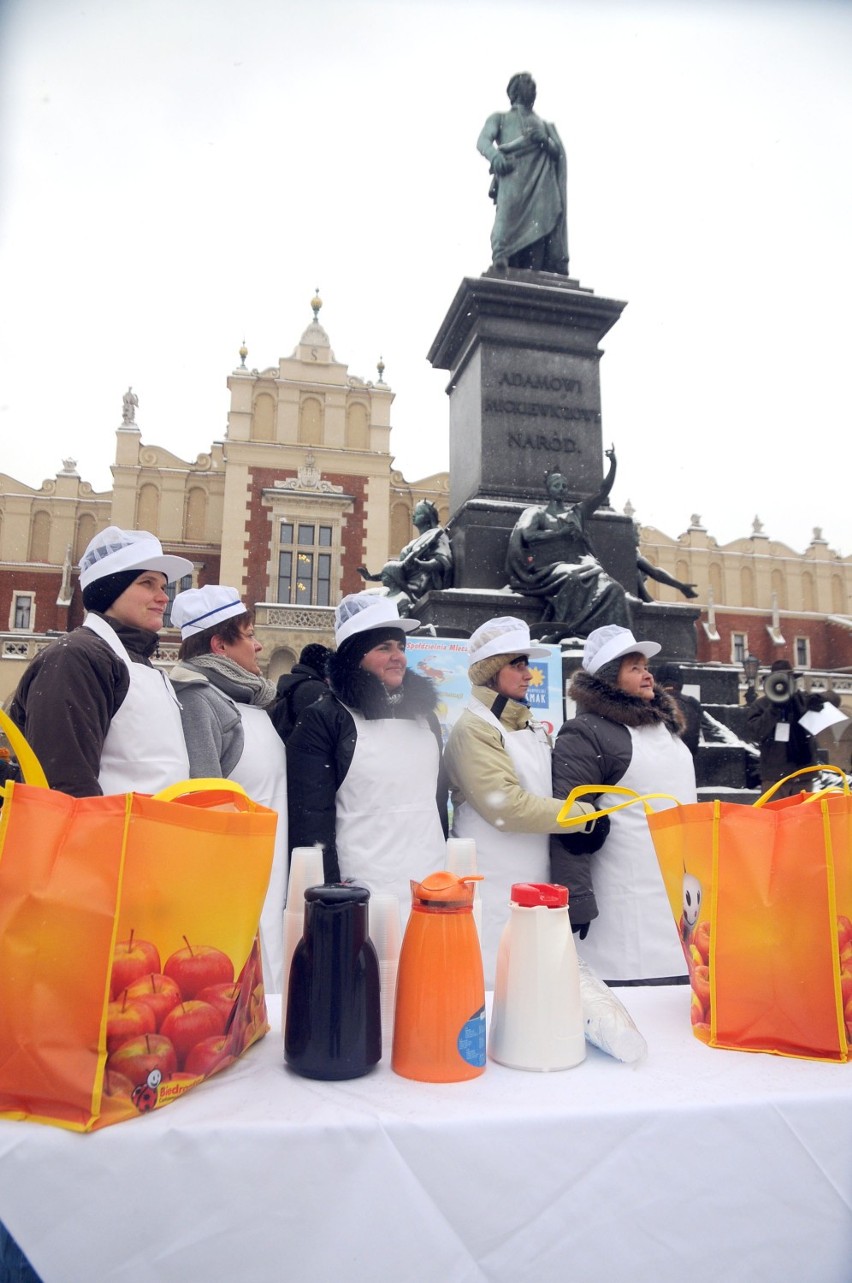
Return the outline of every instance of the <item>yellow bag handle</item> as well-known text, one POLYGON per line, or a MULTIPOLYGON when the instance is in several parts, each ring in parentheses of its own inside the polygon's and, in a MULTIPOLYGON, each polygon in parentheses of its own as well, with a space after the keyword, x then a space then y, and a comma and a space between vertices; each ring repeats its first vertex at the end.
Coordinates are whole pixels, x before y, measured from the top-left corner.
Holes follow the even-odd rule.
MULTIPOLYGON (((0 725, 8 740, 22 769, 24 780, 28 785, 43 788, 49 788, 47 779, 39 760, 18 727, 4 711, 0 708, 0 725)), ((0 793, 5 794, 5 788, 0 786, 0 793)))
POLYGON ((250 802, 251 800, 243 787, 234 781, 226 778, 200 777, 180 781, 161 790, 153 796, 156 801, 172 801, 179 797, 198 792, 230 792, 240 796, 250 802))
POLYGON ((801 775, 826 771, 834 771, 840 776, 841 788, 822 790, 808 796, 807 801, 812 801, 828 793, 842 792, 848 795, 850 791, 848 780, 844 771, 840 768, 830 765, 819 764, 801 768, 773 784, 762 796, 753 803, 754 807, 759 808, 766 804, 783 785, 801 775))
POLYGON ((576 786, 565 800, 557 818, 558 823, 564 828, 587 823, 639 802, 643 804, 646 814, 653 813, 653 808, 649 805, 650 799, 665 799, 681 805, 678 799, 667 793, 651 793, 642 795, 631 789, 622 786, 593 784, 576 786), (590 793, 597 794, 605 793, 625 796, 627 800, 582 816, 570 817, 569 812, 577 799, 590 793))

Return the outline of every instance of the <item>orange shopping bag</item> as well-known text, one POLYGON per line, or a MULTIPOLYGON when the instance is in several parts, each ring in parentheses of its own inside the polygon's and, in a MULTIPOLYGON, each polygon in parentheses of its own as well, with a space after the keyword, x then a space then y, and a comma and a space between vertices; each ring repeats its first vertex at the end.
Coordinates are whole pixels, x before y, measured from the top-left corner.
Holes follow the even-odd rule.
MULTIPOLYGON (((665 885, 689 967, 692 989, 692 1019, 695 1035, 712 1046, 842 1062, 848 1059, 852 1025, 852 799, 845 776, 841 788, 772 801, 781 780, 751 807, 716 801, 689 805, 647 815, 665 885)), ((837 767, 806 768, 795 775, 837 767)))
POLYGON ((231 1062, 268 1030, 257 931, 272 864, 277 815, 251 801, 232 781, 191 780, 153 796, 130 794, 77 799, 48 788, 41 769, 17 728, 1 713, 0 721, 20 761, 27 783, 8 783, 0 816, 0 1117, 37 1120, 84 1132, 161 1106, 231 1062))

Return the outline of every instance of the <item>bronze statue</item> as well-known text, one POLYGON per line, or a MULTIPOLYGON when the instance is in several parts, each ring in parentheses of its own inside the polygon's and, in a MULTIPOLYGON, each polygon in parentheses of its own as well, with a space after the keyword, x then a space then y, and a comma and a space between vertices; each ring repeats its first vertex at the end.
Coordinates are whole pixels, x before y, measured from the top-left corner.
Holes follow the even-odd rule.
POLYGON ((595 510, 607 500, 615 477, 616 461, 614 447, 605 452, 611 464, 599 492, 576 503, 570 503, 564 498, 565 480, 560 472, 549 473, 546 479, 548 503, 525 508, 510 536, 507 560, 507 571, 511 589, 525 595, 545 597, 546 605, 543 620, 564 623, 577 637, 585 637, 596 628, 609 624, 632 627, 625 589, 606 573, 597 558, 587 530, 588 522, 595 510))
POLYGON ((420 500, 412 513, 412 521, 419 534, 401 550, 398 558, 387 562, 379 574, 371 574, 364 565, 357 569, 364 579, 382 583, 388 596, 394 597, 401 615, 409 615, 412 604, 430 590, 450 587, 452 580, 452 554, 447 534, 439 522, 439 515, 435 504, 428 500, 420 500))
POLYGON ((652 603, 656 600, 648 591, 645 585, 646 578, 651 578, 660 583, 676 588, 688 599, 693 599, 697 597, 696 585, 679 581, 664 570, 655 566, 642 555, 639 550, 640 540, 640 528, 638 523, 634 523, 634 538, 637 551, 636 557, 637 571, 637 583, 636 594, 638 598, 644 602, 652 603))
POLYGON ((493 179, 489 193, 497 206, 491 238, 493 264, 500 273, 511 267, 568 275, 568 257, 566 210, 566 166, 564 149, 555 126, 537 116, 533 110, 537 88, 532 76, 525 72, 513 75, 507 87, 511 109, 490 115, 478 139, 477 148, 489 162, 493 179))

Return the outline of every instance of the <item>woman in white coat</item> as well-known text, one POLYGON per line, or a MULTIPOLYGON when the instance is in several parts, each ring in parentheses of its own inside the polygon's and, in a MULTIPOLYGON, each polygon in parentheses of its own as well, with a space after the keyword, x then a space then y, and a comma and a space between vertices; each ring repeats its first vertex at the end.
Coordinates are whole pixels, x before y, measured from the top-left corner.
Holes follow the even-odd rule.
POLYGON ((273 867, 260 921, 261 947, 265 988, 271 993, 281 992, 283 964, 283 927, 288 861, 286 752, 268 713, 276 698, 276 687, 262 676, 256 659, 263 646, 255 639, 253 615, 235 589, 215 584, 177 594, 172 609, 172 622, 182 630, 179 661, 170 675, 179 698, 192 778, 227 777, 241 785, 253 800, 278 812, 273 867))
MULTIPOLYGON (((482 874, 482 946, 486 986, 493 987, 498 942, 509 913, 510 891, 513 882, 549 882, 549 834, 560 831, 557 819, 563 801, 553 797, 551 785, 551 744, 545 728, 534 719, 524 699, 532 678, 529 659, 548 656, 547 648, 532 646, 528 626, 516 617, 500 617, 480 626, 470 638, 468 674, 473 690, 466 708, 451 731, 443 759, 453 802, 453 836, 475 839, 478 871, 482 874)), ((571 814, 580 816, 594 809, 581 801, 571 814)))

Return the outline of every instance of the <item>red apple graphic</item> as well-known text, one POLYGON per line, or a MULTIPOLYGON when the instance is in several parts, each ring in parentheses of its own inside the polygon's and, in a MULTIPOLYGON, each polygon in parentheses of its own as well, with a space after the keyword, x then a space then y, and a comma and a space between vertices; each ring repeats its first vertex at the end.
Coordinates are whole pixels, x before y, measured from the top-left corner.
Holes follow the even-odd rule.
POLYGON ((837 921, 838 943, 839 950, 842 952, 847 945, 852 944, 852 922, 848 916, 844 915, 838 915, 837 921))
POLYGON ((692 986, 705 1014, 710 1011, 710 978, 709 967, 702 965, 694 969, 691 979, 692 986))
POLYGON ((165 1017, 161 1033, 173 1043, 180 1069, 184 1068, 188 1054, 202 1040, 223 1034, 226 1018, 219 1009, 206 1002, 195 1000, 191 1000, 177 1006, 165 1017))
POLYGON ((125 992, 135 1002, 142 1002, 151 1008, 155 1016, 158 1031, 166 1015, 181 1001, 181 992, 176 982, 163 974, 151 973, 132 983, 125 992))
POLYGON ((116 944, 112 968, 111 983, 111 997, 114 1001, 129 985, 142 976, 160 971, 160 960, 158 950, 153 943, 135 938, 133 930, 130 939, 116 944))
POLYGON ((133 1089, 133 1083, 123 1074, 116 1071, 106 1070, 104 1077, 104 1093, 112 1097, 122 1095, 131 1096, 133 1089))
POLYGON ((692 938, 692 943, 700 954, 704 964, 709 964, 710 942, 710 924, 707 920, 698 923, 692 938))
POLYGON ((234 970, 230 957, 222 951, 210 945, 191 945, 185 936, 186 947, 172 954, 163 966, 163 972, 179 985, 184 1002, 197 998, 201 991, 209 986, 232 983, 234 979, 234 970))
POLYGON ((222 1035, 207 1038, 198 1043, 190 1052, 186 1060, 185 1069, 187 1073, 207 1076, 233 1062, 234 1057, 230 1052, 230 1037, 222 1035))
POLYGON ((164 1080, 177 1070, 177 1059, 174 1047, 168 1038, 160 1034, 150 1033, 126 1042, 111 1055, 107 1062, 107 1070, 118 1072, 129 1079, 134 1087, 145 1085, 152 1070, 159 1069, 164 1080))
POLYGON ((106 1027, 106 1042, 107 1054, 110 1055, 124 1043, 143 1034, 156 1032, 156 1018, 154 1012, 146 1004, 129 999, 125 990, 119 1000, 108 1004, 106 1027))
POLYGON ((200 992, 198 996, 199 1000, 211 1004, 221 1011, 225 1018, 227 1028, 227 1021, 231 1018, 235 1004, 241 992, 241 986, 239 982, 209 986, 200 992))

